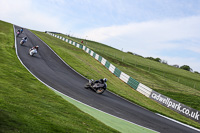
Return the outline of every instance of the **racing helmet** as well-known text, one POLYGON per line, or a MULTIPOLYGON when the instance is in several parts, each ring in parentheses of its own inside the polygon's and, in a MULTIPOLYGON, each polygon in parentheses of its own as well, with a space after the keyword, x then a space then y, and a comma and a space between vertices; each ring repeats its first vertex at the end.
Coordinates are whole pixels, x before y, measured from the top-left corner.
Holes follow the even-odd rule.
POLYGON ((105 78, 102 80, 105 82, 107 82, 107 79, 105 78))
POLYGON ((27 39, 27 36, 25 36, 24 39, 27 39))
POLYGON ((38 45, 34 47, 37 49, 38 51, 39 46, 38 45))

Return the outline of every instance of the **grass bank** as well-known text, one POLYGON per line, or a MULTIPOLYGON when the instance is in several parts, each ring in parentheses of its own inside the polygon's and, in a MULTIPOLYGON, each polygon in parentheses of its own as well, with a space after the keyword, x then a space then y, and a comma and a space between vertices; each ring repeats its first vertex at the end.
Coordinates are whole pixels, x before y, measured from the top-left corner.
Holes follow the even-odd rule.
POLYGON ((89 115, 83 112, 65 100, 60 96, 56 95, 55 93, 40 82, 35 78, 22 66, 15 53, 14 42, 13 26, 0 20, 0 85, 0 132, 39 132, 78 132, 76 133, 85 132, 118 132, 95 119, 89 115))
MULTIPOLYGON (((90 79, 92 78, 95 79, 103 78, 104 77, 108 78, 108 89, 113 92, 133 102, 146 108, 150 110, 170 117, 188 124, 194 126, 198 128, 200 128, 200 124, 189 119, 167 108, 144 96, 138 92, 129 87, 128 85, 124 83, 119 79, 111 73, 103 66, 92 57, 86 53, 82 50, 77 48, 74 46, 54 37, 47 34, 41 32, 33 31, 33 33, 34 33, 50 46, 61 58, 77 71, 86 77, 90 79)), ((114 64, 121 65, 117 63, 116 63, 114 64)), ((105 53, 103 56, 106 55, 105 53)), ((124 67, 125 69, 125 66, 121 66, 124 67)))

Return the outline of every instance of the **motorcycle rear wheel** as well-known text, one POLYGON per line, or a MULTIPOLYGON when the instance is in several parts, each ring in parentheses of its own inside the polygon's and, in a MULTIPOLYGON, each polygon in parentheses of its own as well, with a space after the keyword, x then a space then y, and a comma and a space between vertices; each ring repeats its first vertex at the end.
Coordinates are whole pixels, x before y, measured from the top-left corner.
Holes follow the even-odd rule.
POLYGON ((88 89, 90 86, 88 82, 84 87, 86 89, 88 89))

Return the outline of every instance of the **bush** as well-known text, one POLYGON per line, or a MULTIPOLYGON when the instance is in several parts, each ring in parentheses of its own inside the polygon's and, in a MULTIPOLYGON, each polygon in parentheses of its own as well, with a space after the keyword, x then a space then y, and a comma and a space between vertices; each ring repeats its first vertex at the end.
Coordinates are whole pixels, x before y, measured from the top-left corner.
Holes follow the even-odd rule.
POLYGON ((194 71, 194 73, 200 74, 198 71, 194 71))
POLYGON ((183 69, 189 71, 194 71, 189 67, 191 66, 185 65, 181 66, 180 69, 183 69))
POLYGON ((129 51, 126 53, 130 54, 135 55, 131 52, 129 51))
POLYGON ((157 62, 161 62, 161 59, 159 58, 147 57, 146 58, 157 62))

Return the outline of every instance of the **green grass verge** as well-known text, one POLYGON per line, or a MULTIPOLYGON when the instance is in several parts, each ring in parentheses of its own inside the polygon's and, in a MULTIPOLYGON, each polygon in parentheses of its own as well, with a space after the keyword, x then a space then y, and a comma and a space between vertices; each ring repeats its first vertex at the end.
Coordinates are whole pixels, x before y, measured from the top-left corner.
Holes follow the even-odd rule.
POLYGON ((0 20, 0 85, 0 132, 7 132, 5 133, 14 132, 26 132, 24 133, 34 132, 38 133, 39 132, 78 132, 76 133, 85 132, 119 132, 111 128, 102 123, 89 115, 85 113, 56 94, 40 82, 28 72, 20 62, 17 57, 15 51, 14 45, 14 41, 13 26, 0 20))
POLYGON ((123 133, 137 132, 138 133, 151 133, 155 132, 151 130, 137 125, 131 123, 121 119, 115 117, 100 111, 88 106, 83 104, 68 97, 60 93, 55 91, 57 94, 61 96, 69 102, 71 103, 80 109, 84 112, 89 114, 98 120, 115 129, 123 133))
POLYGON ((95 79, 99 79, 105 77, 108 79, 108 89, 113 92, 133 102, 150 110, 167 116, 175 119, 187 124, 191 125, 195 127, 200 128, 200 124, 175 112, 165 107, 146 97, 141 94, 133 89, 111 73, 103 66, 101 64, 88 54, 83 51, 83 50, 79 49, 74 46, 54 37, 47 34, 41 32, 33 31, 33 33, 34 33, 50 46, 59 56, 73 68, 81 74, 90 79, 92 78, 95 79))

